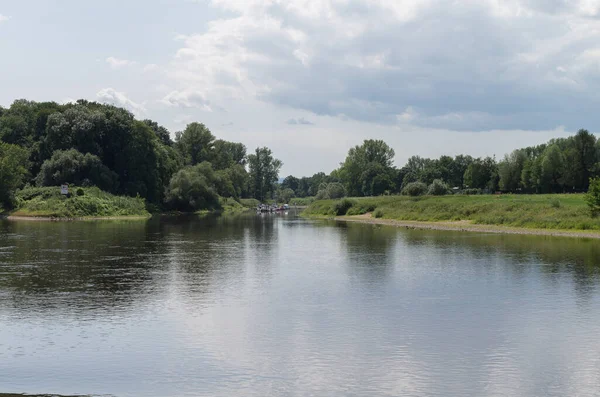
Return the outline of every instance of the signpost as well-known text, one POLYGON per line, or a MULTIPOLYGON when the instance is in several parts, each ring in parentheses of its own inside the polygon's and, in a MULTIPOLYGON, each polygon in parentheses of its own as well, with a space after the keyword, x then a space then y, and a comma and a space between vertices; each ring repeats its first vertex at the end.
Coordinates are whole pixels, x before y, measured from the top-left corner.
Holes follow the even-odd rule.
POLYGON ((62 184, 61 187, 61 194, 64 195, 68 195, 69 193, 68 188, 68 184, 62 184))

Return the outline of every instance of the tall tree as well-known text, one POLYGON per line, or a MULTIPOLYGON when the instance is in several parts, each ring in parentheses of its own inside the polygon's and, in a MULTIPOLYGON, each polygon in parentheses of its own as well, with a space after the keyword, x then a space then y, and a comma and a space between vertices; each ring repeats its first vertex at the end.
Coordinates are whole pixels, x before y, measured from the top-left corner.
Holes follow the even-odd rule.
POLYGON ((215 138, 209 129, 204 124, 195 122, 187 125, 186 129, 182 132, 177 132, 175 142, 176 146, 182 155, 187 165, 195 165, 205 161, 213 162, 215 138))
POLYGON ((265 147, 255 149, 255 153, 248 155, 248 161, 250 180, 250 185, 253 197, 263 202, 266 198, 271 198, 273 193, 275 190, 275 185, 278 180, 279 175, 279 171, 282 165, 281 161, 274 158, 270 149, 265 147))
POLYGON ((22 185, 28 172, 27 163, 29 154, 26 149, 19 146, 5 143, 0 140, 0 203, 10 206, 11 204, 13 192, 22 185))
MULTIPOLYGON (((365 140, 362 145, 356 146, 350 149, 347 156, 340 169, 340 174, 349 195, 356 196, 361 196, 365 194, 365 191, 373 191, 370 187, 364 188, 367 186, 372 185, 372 181, 367 181, 366 178, 373 178, 373 172, 364 172, 369 169, 377 169, 382 170, 385 175, 391 175, 393 172, 393 161, 395 154, 394 150, 381 140, 365 140)), ((377 190, 381 190, 382 183, 389 182, 393 182, 394 177, 390 176, 378 181, 378 186, 377 190)), ((385 190, 392 189, 392 184, 388 183, 385 190)))

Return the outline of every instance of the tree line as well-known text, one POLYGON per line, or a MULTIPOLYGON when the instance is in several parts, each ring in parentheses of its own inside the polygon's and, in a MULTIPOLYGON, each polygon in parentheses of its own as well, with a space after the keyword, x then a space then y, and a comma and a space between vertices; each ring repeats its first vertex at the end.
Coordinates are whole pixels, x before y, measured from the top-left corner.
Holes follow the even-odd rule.
POLYGON ((174 141, 166 128, 151 120, 137 120, 127 110, 113 106, 83 100, 63 105, 52 102, 40 102, 17 100, 7 109, 0 107, 0 202, 9 207, 13 204, 14 192, 25 185, 56 186, 65 183, 81 186, 96 186, 110 193, 144 197, 148 202, 165 209, 188 211, 218 208, 220 197, 255 198, 261 201, 271 197, 275 191, 282 162, 274 158, 270 148, 260 147, 249 155, 244 144, 217 139, 204 124, 194 122, 175 134, 174 141))
POLYGON ((330 174, 318 173, 310 177, 299 178, 290 175, 284 179, 281 188, 292 190, 297 197, 316 196, 323 198, 338 198, 344 195, 360 197, 402 193, 410 195, 433 194, 446 194, 452 191, 458 191, 469 194, 501 192, 524 193, 562 193, 587 191, 591 178, 600 176, 600 140, 586 130, 581 128, 575 135, 565 138, 552 139, 548 143, 516 150, 499 160, 494 157, 475 158, 469 155, 445 156, 434 159, 412 156, 402 168, 393 166, 394 150, 381 140, 366 140, 361 144, 350 149, 344 162, 330 174))
POLYGON ((349 150, 347 156, 337 169, 328 174, 320 172, 310 177, 287 176, 279 185, 279 174, 282 164, 268 147, 258 147, 250 154, 242 143, 217 139, 203 123, 189 123, 184 130, 174 134, 174 140, 166 128, 151 120, 136 120, 129 111, 114 106, 81 100, 75 103, 63 104, 17 100, 7 109, 0 107, 0 202, 10 207, 16 190, 26 185, 55 186, 66 183, 82 186, 96 186, 110 193, 142 197, 161 208, 187 211, 218 208, 220 197, 253 198, 262 201, 274 198, 286 202, 295 197, 337 198, 347 196, 377 196, 387 194, 445 194, 457 190, 467 194, 505 192, 550 193, 587 191, 590 179, 600 175, 600 141, 586 130, 579 130, 573 137, 553 139, 541 145, 518 149, 498 160, 494 157, 475 158, 468 155, 444 156, 434 159, 413 156, 400 168, 394 166, 395 151, 382 140, 367 140, 349 150))

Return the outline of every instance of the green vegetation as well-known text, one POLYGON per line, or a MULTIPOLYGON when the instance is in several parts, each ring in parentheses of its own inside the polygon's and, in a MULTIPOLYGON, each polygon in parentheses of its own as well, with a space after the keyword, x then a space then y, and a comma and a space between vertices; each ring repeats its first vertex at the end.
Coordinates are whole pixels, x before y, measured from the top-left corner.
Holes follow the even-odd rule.
POLYGON ((529 228, 556 229, 600 230, 600 218, 590 218, 584 194, 526 195, 477 195, 429 196, 415 197, 397 196, 345 199, 343 206, 340 200, 328 200, 316 201, 304 212, 304 216, 315 216, 358 215, 372 212, 373 216, 387 219, 411 221, 470 221, 474 223, 529 228), (347 207, 348 202, 353 203, 351 207, 347 207), (341 208, 347 208, 345 214, 341 208))
POLYGON ((590 210, 593 217, 597 217, 600 212, 600 178, 591 178, 588 192, 585 196, 585 200, 590 210))
MULTIPOLYGON (((231 197, 238 202, 244 198, 272 199, 277 191, 278 172, 282 165, 267 147, 258 148, 255 154, 247 156, 244 144, 216 139, 204 124, 192 122, 182 132, 176 132, 174 142, 167 129, 150 120, 136 120, 132 114, 124 109, 83 100, 63 105, 52 102, 41 103, 18 99, 7 109, 0 108, 0 198, 3 208, 17 210, 23 214, 28 213, 21 203, 14 201, 23 186, 52 187, 55 191, 63 183, 84 187, 95 186, 112 195, 118 196, 141 197, 149 208, 162 211, 228 210, 220 204, 229 202, 223 197, 231 197)), ((105 216, 106 208, 98 205, 99 214, 88 214, 95 206, 80 210, 59 208, 57 202, 47 203, 47 209, 40 202, 48 195, 39 195, 32 204, 36 213, 69 214, 64 216, 94 215, 105 216)), ((294 197, 294 191, 285 191, 286 198, 294 197)), ((68 203, 89 199, 78 199, 74 197, 68 203)))
POLYGON ((149 216, 144 199, 124 196, 116 196, 105 192, 96 187, 84 188, 72 188, 72 192, 78 192, 67 197, 61 194, 59 189, 55 187, 27 187, 16 192, 16 207, 12 214, 18 216, 53 217, 75 218, 100 217, 149 216))

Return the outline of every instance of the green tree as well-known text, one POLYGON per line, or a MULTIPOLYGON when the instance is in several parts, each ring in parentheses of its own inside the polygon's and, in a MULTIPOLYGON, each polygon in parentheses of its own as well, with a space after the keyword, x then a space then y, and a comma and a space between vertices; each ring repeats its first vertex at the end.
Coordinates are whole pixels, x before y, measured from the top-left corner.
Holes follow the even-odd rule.
POLYGON ((348 193, 353 196, 361 196, 366 193, 372 193, 373 181, 374 176, 373 169, 383 170, 384 177, 375 184, 379 186, 391 181, 393 187, 393 168, 392 164, 395 153, 383 140, 365 140, 362 145, 356 146, 350 149, 346 158, 340 169, 340 176, 345 186, 348 193))
POLYGON ((300 180, 294 176, 290 175, 285 178, 282 182, 281 187, 285 189, 286 188, 292 189, 295 193, 299 190, 300 180))
POLYGON ((245 166, 247 159, 247 151, 246 146, 241 143, 230 142, 222 140, 215 140, 214 145, 213 159, 212 161, 213 167, 218 170, 225 169, 237 165, 245 166))
POLYGON ((562 178, 564 171, 564 159, 559 147, 555 144, 547 148, 543 155, 541 163, 541 181, 546 191, 553 192, 558 192, 562 190, 563 183, 562 178))
POLYGON ((186 163, 190 165, 195 165, 205 161, 213 162, 215 138, 209 129, 204 124, 195 122, 187 125, 186 129, 181 134, 180 132, 176 133, 175 145, 182 155, 186 163))
POLYGON ((289 203, 291 199, 295 197, 295 194, 293 190, 289 188, 283 188, 285 189, 281 189, 278 193, 278 197, 279 201, 285 203, 289 203))
POLYGON ((596 153, 596 137, 584 129, 580 129, 574 137, 575 159, 576 168, 577 172, 576 183, 577 188, 582 189, 587 189, 592 171, 597 160, 596 153))
POLYGON ((5 143, 0 141, 0 202, 7 206, 11 207, 14 193, 17 188, 21 187, 28 173, 27 165, 29 154, 27 150, 19 146, 5 143))
POLYGON ((63 183, 73 184, 80 186, 96 186, 103 190, 111 192, 115 192, 118 187, 118 175, 106 167, 97 156, 88 153, 84 155, 80 152, 74 149, 64 151, 56 150, 50 159, 44 162, 39 173, 36 178, 36 184, 39 186, 57 186, 63 183))
POLYGON ((588 192, 585 196, 586 203, 587 203, 590 209, 592 216, 597 216, 600 212, 600 178, 591 178, 589 182, 588 192))
POLYGON ((248 161, 250 180, 250 187, 253 197, 261 201, 271 197, 275 189, 275 184, 278 180, 279 171, 282 165, 281 161, 274 158, 270 149, 266 147, 256 148, 255 153, 248 155, 248 161))
POLYGON ((206 162, 193 166, 189 166, 180 170, 172 177, 167 191, 166 200, 171 208, 183 211, 196 211, 204 209, 216 209, 219 205, 219 198, 215 184, 215 176, 211 164, 206 162))

